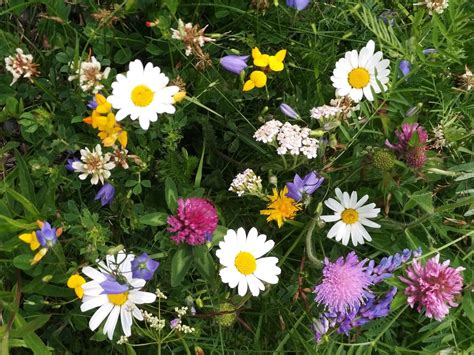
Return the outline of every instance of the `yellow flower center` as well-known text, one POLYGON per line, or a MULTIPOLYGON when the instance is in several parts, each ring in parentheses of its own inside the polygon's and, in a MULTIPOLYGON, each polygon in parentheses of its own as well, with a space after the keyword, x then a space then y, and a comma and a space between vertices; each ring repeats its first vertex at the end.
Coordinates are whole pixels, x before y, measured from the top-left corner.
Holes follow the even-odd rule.
POLYGON ((124 304, 127 301, 128 297, 128 292, 124 292, 126 293, 116 294, 111 294, 107 295, 110 302, 115 305, 120 306, 124 304))
POLYGON ((138 85, 132 90, 131 97, 132 102, 137 106, 144 107, 148 106, 153 100, 154 96, 154 93, 148 86, 144 85, 138 85))
POLYGON ((354 88, 360 89, 366 87, 370 80, 370 76, 368 71, 364 68, 358 67, 360 68, 353 69, 348 75, 348 81, 350 85, 354 88))
POLYGON ((247 252, 241 252, 236 256, 234 264, 239 272, 245 275, 249 275, 253 273, 256 269, 256 261, 255 257, 251 254, 247 252))
POLYGON ((345 209, 341 214, 342 221, 346 224, 351 224, 356 223, 359 219, 359 213, 355 210, 351 208, 347 208, 349 209, 345 209))

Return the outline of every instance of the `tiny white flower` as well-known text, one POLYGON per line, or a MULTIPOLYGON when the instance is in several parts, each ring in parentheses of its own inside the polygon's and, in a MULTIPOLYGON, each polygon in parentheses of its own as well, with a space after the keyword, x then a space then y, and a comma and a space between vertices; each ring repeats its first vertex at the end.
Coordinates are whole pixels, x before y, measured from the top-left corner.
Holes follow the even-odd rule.
POLYGON ((115 167, 115 163, 111 161, 110 162, 111 156, 108 152, 103 156, 101 147, 98 143, 94 150, 90 152, 89 148, 82 149, 80 150, 81 156, 81 161, 77 161, 72 163, 72 167, 75 172, 82 173, 78 176, 81 180, 85 180, 91 174, 91 184, 96 185, 100 180, 103 185, 104 181, 109 178, 111 174, 110 170, 115 167))
POLYGON ((372 239, 364 226, 375 228, 380 228, 380 225, 370 220, 378 215, 380 208, 375 208, 374 202, 364 206, 370 196, 364 195, 359 201, 358 199, 357 192, 353 191, 351 195, 347 192, 342 192, 338 187, 335 190, 339 202, 332 198, 324 201, 325 205, 334 211, 334 215, 326 215, 319 217, 326 222, 337 222, 329 231, 327 237, 331 239, 335 237, 335 240, 346 246, 351 238, 353 245, 364 244, 364 240, 371 241, 372 239))
POLYGON ((160 67, 156 67, 151 63, 147 63, 145 68, 141 61, 137 59, 129 64, 129 71, 125 74, 118 74, 114 83, 112 83, 112 95, 106 99, 112 104, 114 109, 117 109, 116 120, 120 121, 129 116, 133 121, 138 119, 142 129, 146 130, 150 127, 150 122, 156 122, 158 119, 158 114, 167 113, 171 114, 175 113, 174 101, 173 96, 179 92, 179 86, 167 86, 169 82, 169 78, 161 72, 160 67))
POLYGON ((389 65, 390 63, 388 59, 382 59, 383 55, 381 51, 374 53, 375 49, 375 42, 371 40, 360 51, 354 50, 346 52, 344 58, 339 59, 336 63, 331 79, 336 90, 336 95, 343 96, 349 96, 353 101, 358 102, 365 96, 370 101, 374 100, 372 92, 379 93, 386 90, 390 72, 389 65))
POLYGON ((264 282, 272 284, 278 283, 278 277, 282 270, 277 266, 278 260, 276 257, 262 257, 274 247, 274 241, 270 240, 267 241, 265 235, 259 234, 256 228, 251 228, 247 236, 244 228, 240 228, 236 231, 229 229, 223 240, 219 244, 219 250, 216 251, 216 255, 219 259, 220 263, 224 266, 220 271, 221 280, 232 288, 238 287, 238 294, 243 297, 249 289, 253 296, 258 296, 265 288, 264 282))
POLYGON ((110 67, 106 68, 102 73, 101 68, 101 64, 93 55, 89 61, 82 61, 76 69, 74 63, 70 63, 70 67, 75 70, 75 75, 69 76, 68 80, 72 81, 79 78, 79 82, 81 89, 85 92, 90 91, 95 94, 104 88, 104 85, 100 81, 107 79, 110 72, 110 67))

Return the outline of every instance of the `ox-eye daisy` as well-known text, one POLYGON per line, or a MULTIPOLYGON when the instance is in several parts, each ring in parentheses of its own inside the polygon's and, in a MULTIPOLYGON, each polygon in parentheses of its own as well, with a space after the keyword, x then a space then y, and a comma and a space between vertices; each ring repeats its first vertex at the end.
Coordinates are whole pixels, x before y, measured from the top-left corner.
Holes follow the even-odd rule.
POLYGON ((330 198, 324 202, 326 206, 335 211, 334 215, 325 215, 320 218, 326 222, 337 222, 329 231, 327 237, 331 239, 335 237, 336 241, 342 241, 342 244, 347 245, 350 238, 355 247, 359 244, 364 244, 364 240, 371 241, 371 237, 364 226, 375 228, 380 228, 380 225, 371 221, 370 218, 376 218, 381 209, 375 208, 375 204, 371 203, 364 206, 369 197, 367 194, 358 201, 357 192, 353 191, 351 195, 347 192, 342 192, 338 187, 335 190, 339 202, 334 199, 330 198))
POLYGON ((113 338, 114 331, 119 318, 124 336, 131 336, 131 328, 133 320, 132 316, 139 320, 143 320, 143 316, 142 311, 135 305, 140 304, 153 303, 157 297, 154 293, 139 291, 145 284, 145 280, 138 278, 133 278, 132 266, 131 264, 134 259, 134 255, 120 251, 116 256, 108 255, 105 261, 98 262, 99 269, 95 269, 89 266, 82 269, 82 272, 92 280, 81 285, 83 292, 83 296, 81 308, 82 313, 95 308, 99 308, 89 321, 89 326, 91 330, 97 329, 103 321, 107 318, 102 332, 107 335, 109 339, 113 338))
POLYGON ((388 59, 382 59, 383 55, 380 50, 374 54, 375 44, 371 39, 360 51, 354 50, 346 52, 345 57, 338 60, 331 78, 333 85, 336 89, 336 95, 341 96, 348 96, 357 103, 365 96, 370 101, 374 100, 372 90, 376 93, 387 90, 388 77, 390 73, 389 66, 390 63, 388 59))
POLYGON ((112 85, 113 90, 111 95, 106 99, 112 104, 113 108, 119 110, 116 115, 116 120, 120 121, 129 115, 132 120, 138 119, 142 129, 147 130, 151 122, 155 122, 158 118, 157 114, 166 113, 175 113, 174 101, 173 96, 179 92, 179 86, 167 86, 169 82, 169 78, 161 72, 160 67, 154 67, 152 63, 147 63, 144 68, 141 61, 137 59, 129 64, 129 71, 125 74, 118 74, 115 81, 112 85))
POLYGON ((232 288, 238 287, 238 294, 243 297, 249 289, 253 296, 258 296, 260 292, 266 288, 262 282, 273 284, 278 283, 278 276, 282 270, 276 265, 279 260, 275 257, 261 257, 273 248, 274 242, 271 240, 266 241, 266 235, 259 234, 256 228, 251 228, 247 236, 244 228, 240 228, 236 231, 229 228, 224 238, 219 244, 220 249, 216 251, 216 255, 224 268, 220 270, 220 275, 223 282, 228 284, 232 288))

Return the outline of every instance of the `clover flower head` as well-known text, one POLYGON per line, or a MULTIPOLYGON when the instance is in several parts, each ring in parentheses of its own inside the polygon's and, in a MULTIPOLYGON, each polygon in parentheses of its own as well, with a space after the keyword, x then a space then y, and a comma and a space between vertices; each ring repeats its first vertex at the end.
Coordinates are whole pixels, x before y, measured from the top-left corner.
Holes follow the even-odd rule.
POLYGON ((31 81, 33 77, 39 76, 40 72, 38 70, 39 65, 34 63, 32 54, 25 54, 21 48, 17 48, 15 56, 9 56, 5 58, 5 69, 13 75, 13 79, 10 85, 13 85, 16 81, 22 77, 27 78, 31 81))
POLYGON ((68 80, 71 81, 79 79, 79 85, 83 92, 91 92, 95 94, 104 88, 104 85, 100 82, 107 79, 110 72, 110 67, 108 67, 103 71, 101 71, 101 64, 93 55, 89 60, 85 61, 81 61, 77 67, 76 67, 75 63, 70 63, 70 67, 74 70, 74 75, 69 76, 68 80))
POLYGON ((91 174, 91 184, 96 185, 100 180, 103 185, 105 182, 105 180, 109 178, 111 174, 110 170, 111 170, 115 167, 115 163, 110 161, 111 157, 110 153, 103 154, 100 144, 97 144, 95 148, 91 152, 88 147, 80 150, 81 156, 81 161, 77 161, 72 163, 72 167, 74 168, 75 172, 80 173, 79 178, 84 181, 91 174))

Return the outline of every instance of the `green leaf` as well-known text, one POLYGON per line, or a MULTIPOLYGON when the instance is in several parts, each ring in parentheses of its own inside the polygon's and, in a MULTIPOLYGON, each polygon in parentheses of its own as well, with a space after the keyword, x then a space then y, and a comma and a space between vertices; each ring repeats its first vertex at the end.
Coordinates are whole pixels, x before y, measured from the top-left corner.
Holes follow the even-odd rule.
POLYGON ((119 64, 124 64, 129 62, 132 56, 132 53, 130 49, 131 48, 125 47, 121 49, 120 49, 115 53, 114 57, 114 61, 119 64))
POLYGON ((186 246, 183 246, 175 253, 172 259, 171 264, 171 286, 175 287, 180 285, 191 266, 193 258, 192 257, 192 253, 190 248, 186 246))
POLYGON ((16 220, 3 215, 0 215, 0 230, 3 232, 13 232, 32 229, 35 229, 36 225, 36 223, 28 223, 22 220, 16 220))
POLYGON ((42 314, 37 316, 33 319, 33 320, 20 327, 18 327, 10 332, 10 335, 13 337, 19 338, 23 336, 23 334, 27 333, 32 332, 40 328, 50 319, 51 315, 52 314, 42 314))
POLYGON ((16 149, 15 151, 16 165, 16 169, 18 173, 19 181, 20 193, 24 196, 36 206, 36 198, 34 189, 34 185, 29 172, 27 165, 22 156, 16 149))
POLYGON ((168 215, 166 213, 160 212, 153 212, 155 213, 150 213, 139 217, 139 223, 142 224, 150 226, 161 226, 166 224, 168 215))
POLYGON ((177 207, 177 202, 178 194, 176 185, 173 180, 169 177, 167 177, 165 181, 165 197, 167 205, 170 211, 174 213, 176 211, 177 207))
POLYGON ((472 323, 474 323, 474 298, 472 292, 465 292, 464 295, 462 305, 464 311, 467 316, 472 323))
MULTIPOLYGON (((39 336, 32 332, 28 332, 22 336, 22 337, 28 347, 32 350, 35 355, 47 355, 52 354, 51 350, 46 346, 39 336)), ((21 315, 17 313, 15 317, 14 322, 16 328, 23 327, 27 324, 21 315)))
POLYGON ((430 192, 429 192, 420 191, 416 192, 410 196, 410 201, 412 201, 412 204, 408 203, 405 209, 408 209, 407 206, 412 206, 413 202, 418 205, 424 210, 429 213, 433 213, 434 211, 432 199, 432 193, 430 192))
POLYGON ((4 187, 6 193, 11 197, 21 204, 23 207, 26 215, 30 216, 31 218, 36 219, 39 217, 40 213, 33 203, 21 194, 19 193, 7 186, 4 187))
POLYGON ((163 4, 167 6, 170 11, 173 15, 176 13, 179 4, 179 0, 163 0, 163 4))
POLYGON ((26 254, 16 256, 13 260, 13 265, 17 268, 23 270, 28 270, 32 268, 31 262, 34 256, 26 254))
POLYGON ((193 247, 194 261, 196 266, 202 277, 209 281, 213 280, 215 276, 215 264, 212 258, 206 245, 202 245, 193 247))

